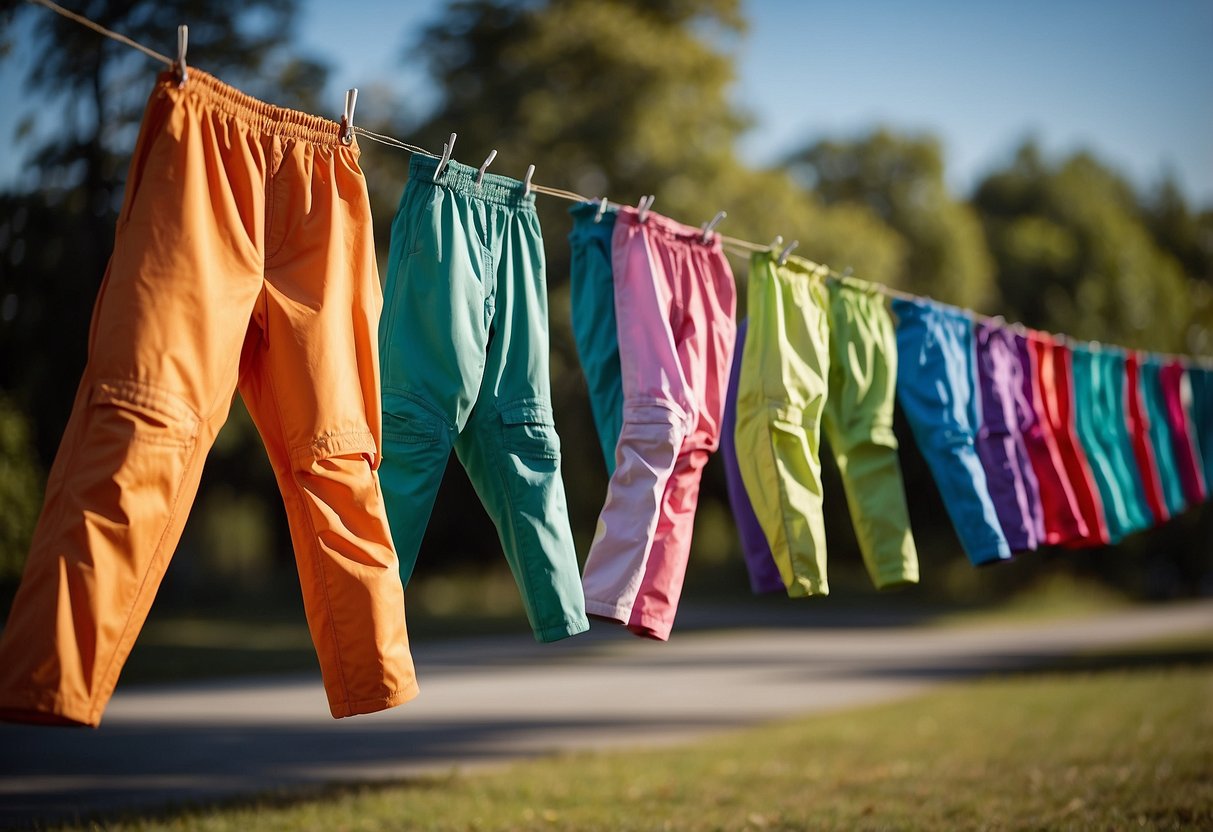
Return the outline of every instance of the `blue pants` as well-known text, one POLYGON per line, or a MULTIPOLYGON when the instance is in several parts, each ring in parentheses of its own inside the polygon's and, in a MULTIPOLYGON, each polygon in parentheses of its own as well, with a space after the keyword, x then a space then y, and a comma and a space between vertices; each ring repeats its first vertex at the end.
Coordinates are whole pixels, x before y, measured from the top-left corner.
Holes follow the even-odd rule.
POLYGON ((897 396, 918 445, 931 470, 963 548, 973 564, 980 565, 1010 558, 1011 553, 989 492, 986 476, 975 447, 975 436, 979 427, 973 321, 959 310, 930 302, 892 299, 892 309, 898 320, 896 333, 898 350, 897 396))

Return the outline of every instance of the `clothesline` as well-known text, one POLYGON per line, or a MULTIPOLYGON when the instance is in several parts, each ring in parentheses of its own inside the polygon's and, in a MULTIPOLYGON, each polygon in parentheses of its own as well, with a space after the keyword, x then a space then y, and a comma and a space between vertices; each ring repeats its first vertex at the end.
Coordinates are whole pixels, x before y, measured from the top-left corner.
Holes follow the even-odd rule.
MULTIPOLYGON (((177 64, 173 59, 49 0, 28 0, 109 38, 137 50, 169 67, 173 67, 177 64)), ((411 153, 441 158, 438 154, 388 135, 382 134, 355 125, 350 128, 353 133, 375 142, 411 153)), ((762 244, 721 234, 721 242, 726 249, 739 256, 773 250, 778 243, 762 244)), ((916 302, 924 300, 939 304, 937 300, 896 289, 880 282, 850 277, 889 297, 916 302)), ((534 192, 573 202, 589 202, 597 200, 569 190, 531 183, 530 187, 534 192)), ((989 316, 973 310, 951 304, 944 304, 960 310, 980 322, 1009 327, 1023 331, 1028 328, 1019 322, 1009 322, 1001 316, 989 316)), ((811 269, 820 273, 823 277, 839 279, 843 276, 828 266, 800 257, 811 269)), ((1213 367, 1213 359, 1162 353, 1153 353, 1165 358, 1173 358, 1213 367)), ((1099 342, 1083 342, 1064 334, 1053 334, 1053 337, 1061 340, 1071 347, 1085 343, 1089 347, 1100 348, 1099 342)), ((610 206, 623 207, 621 203, 607 201, 610 206)))

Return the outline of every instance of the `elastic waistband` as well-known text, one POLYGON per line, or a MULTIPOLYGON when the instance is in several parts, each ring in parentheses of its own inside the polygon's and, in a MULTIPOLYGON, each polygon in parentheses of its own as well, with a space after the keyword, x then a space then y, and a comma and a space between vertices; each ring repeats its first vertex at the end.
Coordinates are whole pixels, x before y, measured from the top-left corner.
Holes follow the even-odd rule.
POLYGON ((829 274, 829 268, 798 257, 789 255, 781 266, 778 262, 778 256, 776 252, 768 250, 754 252, 751 256, 752 263, 757 263, 769 261, 773 269, 779 272, 784 272, 796 276, 823 281, 829 274))
POLYGON ((836 284, 839 288, 857 293, 878 297, 882 297, 883 294, 878 286, 862 279, 846 275, 839 276, 831 275, 831 282, 836 284))
POLYGON ((484 202, 521 209, 534 210, 535 192, 525 193, 523 182, 506 176, 486 173, 481 183, 477 184, 478 169, 450 160, 435 184, 433 178, 439 159, 415 153, 410 161, 409 180, 446 188, 450 190, 484 202))
POLYGON ((720 234, 712 232, 707 243, 702 243, 702 229, 686 225, 651 211, 647 213, 643 223, 639 219, 637 209, 627 206, 618 209, 617 222, 632 226, 643 226, 648 234, 664 238, 668 241, 684 244, 694 244, 717 250, 722 248, 720 234))
MULTIPOLYGON (((227 113, 262 133, 298 139, 316 144, 347 146, 340 140, 341 127, 338 123, 313 115, 265 103, 228 85, 209 74, 191 66, 188 71, 188 78, 184 90, 187 94, 195 96, 209 106, 227 113)), ((176 89, 180 86, 179 77, 169 70, 160 75, 159 84, 176 89)))

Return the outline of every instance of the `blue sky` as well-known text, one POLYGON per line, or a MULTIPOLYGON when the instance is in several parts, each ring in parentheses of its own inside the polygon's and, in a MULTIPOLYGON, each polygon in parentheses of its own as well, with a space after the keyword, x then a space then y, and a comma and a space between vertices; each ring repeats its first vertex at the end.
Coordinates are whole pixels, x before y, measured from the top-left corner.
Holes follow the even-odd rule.
MULTIPOLYGON (((857 135, 877 124, 937 134, 945 145, 949 182, 962 194, 989 169, 1002 163, 1025 137, 1034 136, 1050 154, 1086 147, 1146 188, 1170 171, 1192 201, 1213 208, 1213 3, 1208 0, 1157 0, 1149 3, 1124 0, 1023 0, 1013 3, 950 0, 822 2, 747 0, 743 9, 751 24, 747 37, 729 47, 737 57, 739 77, 732 93, 756 120, 742 147, 756 162, 766 163, 811 139, 857 135)), ((434 99, 418 61, 406 61, 406 45, 415 41, 421 26, 443 6, 442 0, 344 0, 340 3, 305 0, 300 36, 308 50, 332 62, 334 113, 340 110, 342 88, 360 86, 359 109, 374 107, 374 85, 390 84, 422 108, 434 99)), ((27 55, 19 54, 0 62, 0 107, 10 114, 20 105, 19 83, 27 55)), ((0 185, 10 181, 20 160, 0 153, 0 185)))

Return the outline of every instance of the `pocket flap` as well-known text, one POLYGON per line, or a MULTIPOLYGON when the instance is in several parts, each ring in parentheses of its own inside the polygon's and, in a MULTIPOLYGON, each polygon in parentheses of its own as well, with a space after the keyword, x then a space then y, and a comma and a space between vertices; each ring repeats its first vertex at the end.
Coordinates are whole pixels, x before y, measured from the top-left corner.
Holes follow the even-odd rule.
POLYGON ((503 423, 509 425, 529 424, 554 425, 554 419, 552 409, 550 405, 540 400, 526 400, 528 401, 517 402, 500 409, 500 416, 503 423))

